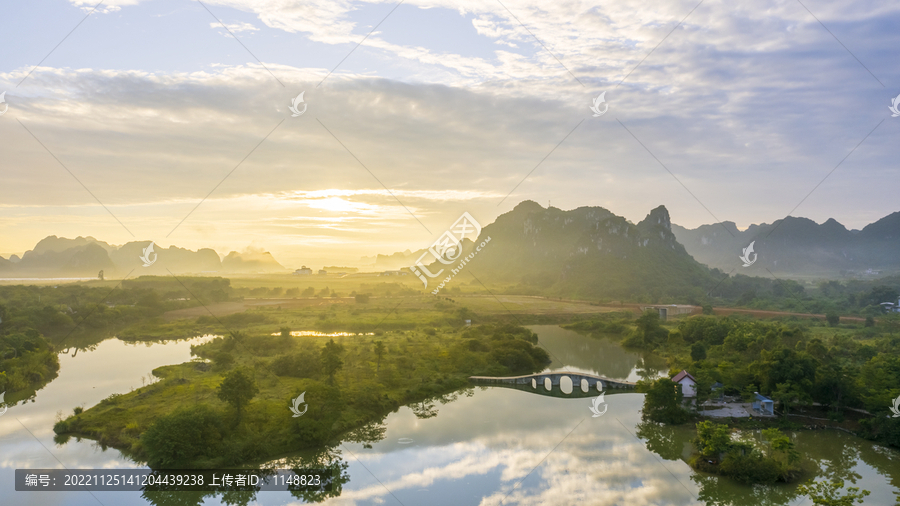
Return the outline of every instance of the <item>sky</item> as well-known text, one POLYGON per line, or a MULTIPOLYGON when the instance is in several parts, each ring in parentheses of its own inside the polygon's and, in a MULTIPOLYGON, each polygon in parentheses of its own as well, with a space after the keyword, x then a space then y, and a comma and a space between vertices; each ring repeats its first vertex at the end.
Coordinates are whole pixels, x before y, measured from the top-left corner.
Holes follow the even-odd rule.
POLYGON ((896 198, 899 121, 888 108, 900 93, 900 3, 767 0, 747 4, 717 1, 493 1, 151 0, 17 0, 4 4, 4 25, 0 33, 0 93, 5 93, 0 115, 0 256, 24 252, 45 236, 91 236, 116 245, 142 239, 194 249, 211 246, 221 254, 253 247, 269 250, 286 266, 350 264, 364 256, 427 247, 465 211, 484 226, 525 199, 563 209, 599 205, 636 223, 657 206, 666 205, 674 223, 689 227, 729 220, 741 228, 794 215, 823 222, 832 217, 853 230, 899 210, 896 198), (296 117, 289 108, 301 92, 305 111, 296 117))

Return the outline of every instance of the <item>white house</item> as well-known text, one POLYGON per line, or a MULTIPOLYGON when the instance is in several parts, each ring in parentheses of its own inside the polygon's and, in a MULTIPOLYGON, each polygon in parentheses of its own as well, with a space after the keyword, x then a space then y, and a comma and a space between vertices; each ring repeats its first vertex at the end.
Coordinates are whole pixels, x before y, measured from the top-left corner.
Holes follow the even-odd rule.
POLYGON ((900 299, 898 299, 897 303, 889 302, 884 302, 880 304, 886 312, 900 312, 900 299))
POLYGON ((681 385, 682 391, 685 398, 690 397, 696 397, 696 379, 685 370, 683 370, 670 379, 675 383, 681 385))

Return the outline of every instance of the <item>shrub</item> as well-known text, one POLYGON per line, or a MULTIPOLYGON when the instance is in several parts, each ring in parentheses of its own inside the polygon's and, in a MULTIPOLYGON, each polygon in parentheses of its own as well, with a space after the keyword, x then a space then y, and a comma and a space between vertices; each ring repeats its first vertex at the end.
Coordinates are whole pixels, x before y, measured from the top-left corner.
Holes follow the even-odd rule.
POLYGON ((282 355, 273 360, 270 367, 272 372, 279 376, 288 376, 302 378, 313 378, 321 374, 322 370, 321 356, 319 350, 314 348, 301 350, 297 353, 282 355))
POLYGON ((202 404, 179 409, 156 420, 141 437, 142 446, 147 458, 148 465, 153 468, 185 468, 198 459, 215 457, 219 453, 223 432, 223 424, 219 415, 207 405, 202 404))
POLYGON ((778 467, 772 464, 771 459, 766 458, 757 451, 752 451, 745 455, 732 451, 724 458, 719 466, 719 473, 742 483, 751 484, 762 484, 775 483, 779 477, 778 467))
POLYGON ((218 353, 215 357, 214 362, 217 369, 222 370, 227 369, 233 366, 235 362, 235 360, 232 354, 225 351, 218 353))
POLYGON ((707 355, 706 351, 706 346, 701 342, 696 342, 691 346, 691 350, 690 354, 693 361, 698 361, 706 359, 707 355))

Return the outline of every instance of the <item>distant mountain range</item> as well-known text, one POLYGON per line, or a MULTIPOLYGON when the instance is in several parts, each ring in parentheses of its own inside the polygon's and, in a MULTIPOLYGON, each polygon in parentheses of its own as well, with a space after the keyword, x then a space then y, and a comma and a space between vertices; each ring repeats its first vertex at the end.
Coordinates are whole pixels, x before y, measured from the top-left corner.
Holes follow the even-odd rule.
POLYGON ((795 275, 814 275, 826 277, 847 276, 881 276, 900 272, 900 212, 895 212, 859 230, 849 230, 834 219, 818 224, 809 219, 790 217, 769 224, 753 225, 740 232, 732 222, 704 225, 692 230, 673 224, 672 231, 677 239, 697 261, 725 271, 757 276, 768 276, 768 272, 795 275), (752 241, 754 254, 749 255, 748 260, 757 259, 747 268, 740 257, 752 241))
MULTIPOLYGON (((545 208, 532 201, 524 201, 483 228, 476 244, 490 240, 459 273, 456 282, 492 282, 531 287, 535 292, 582 297, 623 297, 645 294, 652 298, 700 296, 716 282, 709 269, 693 259, 672 233, 669 213, 663 205, 654 209, 637 225, 600 207, 581 207, 567 212, 553 207, 545 208)), ((429 282, 429 290, 451 273, 447 265, 442 275, 429 282)), ((433 273, 443 266, 436 261, 429 266, 433 273)), ((473 246, 463 247, 463 257, 471 254, 473 246)))
POLYGON ((150 264, 145 267, 142 257, 152 241, 130 242, 121 246, 115 246, 91 237, 79 237, 72 239, 50 236, 37 243, 33 249, 25 252, 21 258, 15 255, 7 259, 0 258, 0 275, 11 277, 24 277, 31 276, 44 277, 59 276, 96 277, 101 269, 107 277, 123 276, 131 272, 143 275, 159 275, 189 273, 217 273, 221 274, 287 272, 286 268, 277 262, 270 253, 262 251, 231 252, 222 259, 214 250, 206 248, 195 251, 177 247, 161 248, 156 245, 145 255, 150 264))
MULTIPOLYGON (((774 274, 834 277, 886 276, 900 272, 900 211, 858 230, 848 230, 832 218, 820 225, 808 219, 789 217, 771 224, 753 225, 742 232, 731 222, 701 226, 692 230, 671 223, 669 213, 662 205, 653 210, 637 225, 601 207, 583 207, 568 211, 524 201, 483 228, 477 241, 464 240, 462 258, 474 252, 475 246, 490 237, 491 242, 470 260, 457 282, 489 281, 518 287, 526 292, 590 297, 626 297, 644 294, 655 300, 661 297, 697 298, 723 277, 709 270, 714 267, 728 273, 769 278, 774 274), (754 251, 747 258, 753 262, 746 268, 740 257, 752 242, 754 251)), ((135 241, 118 247, 90 237, 63 238, 50 235, 21 257, 0 258, 0 277, 95 277, 101 269, 109 277, 146 274, 215 273, 222 275, 245 273, 287 273, 286 269, 266 251, 230 252, 222 258, 209 248, 193 251, 173 246, 145 252, 151 241, 135 241), (143 257, 152 262, 145 267, 143 257)), ((362 258, 360 262, 377 271, 409 268, 426 249, 362 258)), ((429 292, 450 273, 450 266, 434 262, 429 267, 432 273, 444 268, 443 275, 429 280, 429 292)))

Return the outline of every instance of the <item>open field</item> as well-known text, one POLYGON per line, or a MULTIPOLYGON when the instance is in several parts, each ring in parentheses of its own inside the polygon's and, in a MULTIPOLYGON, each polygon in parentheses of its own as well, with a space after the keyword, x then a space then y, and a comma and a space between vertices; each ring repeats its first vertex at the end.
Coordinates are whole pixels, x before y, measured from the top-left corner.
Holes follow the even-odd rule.
MULTIPOLYGON (((614 306, 597 306, 585 301, 557 300, 534 296, 502 295, 496 297, 488 295, 456 295, 452 297, 413 296, 395 297, 372 297, 364 306, 373 309, 383 307, 397 307, 403 310, 432 310, 436 301, 459 308, 465 307, 478 314, 543 315, 567 315, 605 313, 630 308, 614 306)), ((353 297, 320 298, 315 297, 281 298, 248 299, 238 302, 226 302, 211 304, 204 306, 169 311, 163 315, 167 321, 208 315, 223 316, 253 309, 278 308, 285 310, 317 307, 327 310, 331 305, 348 306, 359 305, 353 297)))

